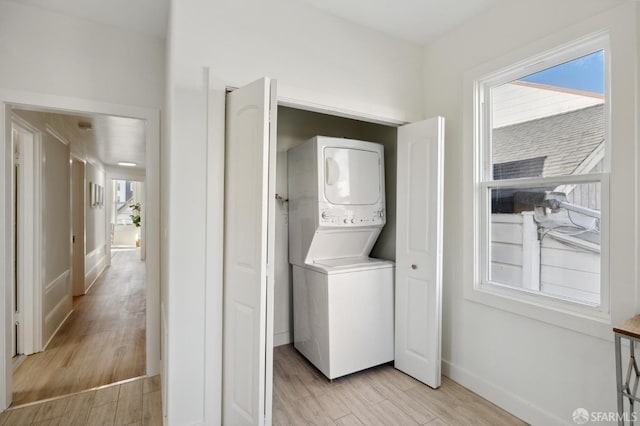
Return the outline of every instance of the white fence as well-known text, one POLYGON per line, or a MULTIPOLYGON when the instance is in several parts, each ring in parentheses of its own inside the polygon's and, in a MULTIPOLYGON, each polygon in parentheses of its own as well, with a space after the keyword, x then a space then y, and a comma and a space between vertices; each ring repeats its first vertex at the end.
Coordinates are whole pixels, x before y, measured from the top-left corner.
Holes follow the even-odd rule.
POLYGON ((131 224, 132 225, 113 225, 112 245, 117 246, 135 246, 140 233, 140 229, 131 224))
POLYGON ((600 303, 600 254, 558 241, 550 233, 539 239, 537 225, 533 219, 533 212, 524 212, 519 214, 493 214, 491 228, 491 280, 497 282, 574 300, 590 303, 600 303))

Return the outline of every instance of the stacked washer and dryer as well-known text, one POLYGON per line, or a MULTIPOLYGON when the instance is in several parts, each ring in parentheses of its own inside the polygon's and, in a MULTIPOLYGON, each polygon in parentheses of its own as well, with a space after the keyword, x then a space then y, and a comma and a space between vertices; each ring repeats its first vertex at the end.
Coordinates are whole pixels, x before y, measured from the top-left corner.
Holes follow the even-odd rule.
POLYGON ((369 255, 385 223, 384 148, 379 144, 355 140, 317 136, 288 151, 289 230, 289 260, 293 268, 294 346, 327 377, 332 379, 394 360, 394 262, 372 258, 369 255))

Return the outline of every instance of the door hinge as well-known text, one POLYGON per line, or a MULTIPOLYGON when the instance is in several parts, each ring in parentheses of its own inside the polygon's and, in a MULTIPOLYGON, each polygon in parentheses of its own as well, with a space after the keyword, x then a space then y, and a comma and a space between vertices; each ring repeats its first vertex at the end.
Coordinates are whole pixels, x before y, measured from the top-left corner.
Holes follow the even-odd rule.
POLYGON ((16 152, 14 156, 14 164, 18 166, 21 164, 21 157, 19 152, 16 152))
POLYGON ((15 312, 13 316, 13 319, 14 325, 18 326, 21 324, 22 318, 21 313, 19 312, 15 312))

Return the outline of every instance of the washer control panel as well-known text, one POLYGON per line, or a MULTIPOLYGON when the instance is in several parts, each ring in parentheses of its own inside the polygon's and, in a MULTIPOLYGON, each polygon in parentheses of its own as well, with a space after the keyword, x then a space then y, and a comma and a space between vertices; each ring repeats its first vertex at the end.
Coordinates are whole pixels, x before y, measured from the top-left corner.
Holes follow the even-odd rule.
POLYGON ((320 226, 342 227, 375 226, 380 226, 386 223, 385 211, 381 208, 376 209, 363 207, 363 208, 338 209, 334 208, 321 208, 319 218, 320 226))

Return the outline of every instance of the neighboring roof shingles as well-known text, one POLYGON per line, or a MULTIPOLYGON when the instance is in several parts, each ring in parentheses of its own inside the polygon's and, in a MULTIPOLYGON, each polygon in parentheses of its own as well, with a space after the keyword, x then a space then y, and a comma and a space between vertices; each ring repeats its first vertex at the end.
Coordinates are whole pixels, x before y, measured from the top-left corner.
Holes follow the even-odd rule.
POLYGON ((571 174, 604 139, 604 108, 602 104, 570 112, 494 129, 492 139, 493 163, 497 164, 541 157, 546 157, 543 169, 542 176, 558 176, 571 174))

